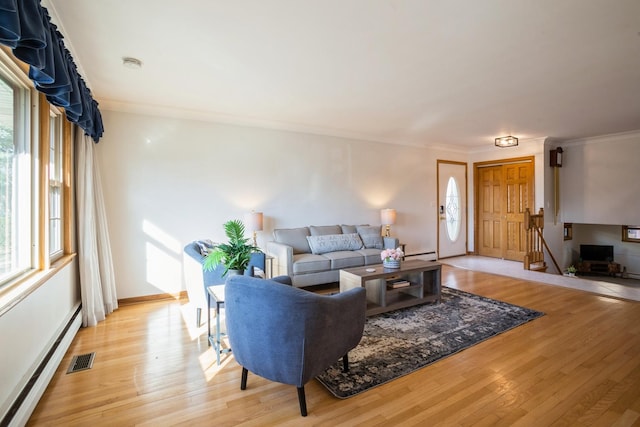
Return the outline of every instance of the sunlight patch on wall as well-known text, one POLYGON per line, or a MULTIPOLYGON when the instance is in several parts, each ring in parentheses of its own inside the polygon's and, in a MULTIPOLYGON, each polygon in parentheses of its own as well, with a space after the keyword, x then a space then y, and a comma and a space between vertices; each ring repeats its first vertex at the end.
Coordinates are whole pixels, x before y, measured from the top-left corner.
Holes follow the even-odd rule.
POLYGON ((146 278, 147 282, 165 293, 177 293, 181 291, 182 279, 182 270, 180 261, 173 255, 168 253, 151 242, 147 242, 145 251, 146 253, 146 278))
POLYGON ((179 241, 158 227, 147 220, 143 220, 143 231, 149 237, 149 241, 145 244, 146 264, 146 281, 160 290, 164 293, 180 293, 182 286, 181 245, 179 241))
POLYGON ((178 240, 147 220, 143 220, 143 230, 145 234, 154 240, 159 243, 166 249, 176 254, 181 254, 182 250, 181 244, 178 240))

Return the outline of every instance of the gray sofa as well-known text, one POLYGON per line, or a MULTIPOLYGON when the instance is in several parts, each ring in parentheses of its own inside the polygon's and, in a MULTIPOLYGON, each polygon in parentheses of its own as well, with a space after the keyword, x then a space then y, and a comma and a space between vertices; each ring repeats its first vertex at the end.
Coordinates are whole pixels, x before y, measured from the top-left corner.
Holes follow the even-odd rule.
POLYGON ((287 275, 291 277, 293 285, 297 287, 302 287, 335 282, 339 282, 339 269, 369 265, 381 264, 380 252, 384 249, 398 248, 398 240, 394 238, 381 236, 381 226, 357 225, 330 225, 326 226, 313 226, 284 229, 274 229, 273 234, 274 240, 266 243, 266 253, 273 257, 273 275, 287 275))

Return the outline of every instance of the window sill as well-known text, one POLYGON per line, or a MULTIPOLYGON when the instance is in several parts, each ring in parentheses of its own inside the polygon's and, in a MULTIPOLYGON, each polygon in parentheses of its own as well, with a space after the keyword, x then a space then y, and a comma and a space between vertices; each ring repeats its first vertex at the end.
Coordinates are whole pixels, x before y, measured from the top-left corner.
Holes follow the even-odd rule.
POLYGON ((59 271, 71 262, 76 257, 77 253, 66 254, 55 261, 48 270, 33 270, 18 278, 13 282, 6 285, 0 290, 0 316, 4 315, 8 311, 45 283, 59 271))

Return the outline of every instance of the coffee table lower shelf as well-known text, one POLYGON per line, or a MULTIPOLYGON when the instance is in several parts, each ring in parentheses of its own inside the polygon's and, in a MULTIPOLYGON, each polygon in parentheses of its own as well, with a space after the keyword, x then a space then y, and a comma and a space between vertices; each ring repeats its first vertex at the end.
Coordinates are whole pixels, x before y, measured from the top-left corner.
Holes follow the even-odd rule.
POLYGON ((380 265, 345 269, 340 271, 340 291, 344 292, 355 287, 365 287, 367 294, 367 307, 366 314, 369 316, 415 305, 432 302, 439 303, 441 296, 441 264, 432 261, 410 260, 402 263, 400 269, 386 269, 380 265), (391 288, 390 283, 399 280, 410 282, 409 286, 398 288, 391 288), (374 269, 374 271, 367 271, 367 269, 374 269))

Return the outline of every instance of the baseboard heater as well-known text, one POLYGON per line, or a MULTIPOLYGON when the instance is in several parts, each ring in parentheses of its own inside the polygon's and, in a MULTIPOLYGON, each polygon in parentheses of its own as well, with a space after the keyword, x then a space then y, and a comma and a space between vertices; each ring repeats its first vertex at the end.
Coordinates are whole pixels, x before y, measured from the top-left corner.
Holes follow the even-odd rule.
POLYGON ((81 305, 79 305, 42 361, 0 422, 0 427, 24 426, 27 422, 30 416, 49 383, 66 352, 80 327, 82 322, 81 311, 81 305))

